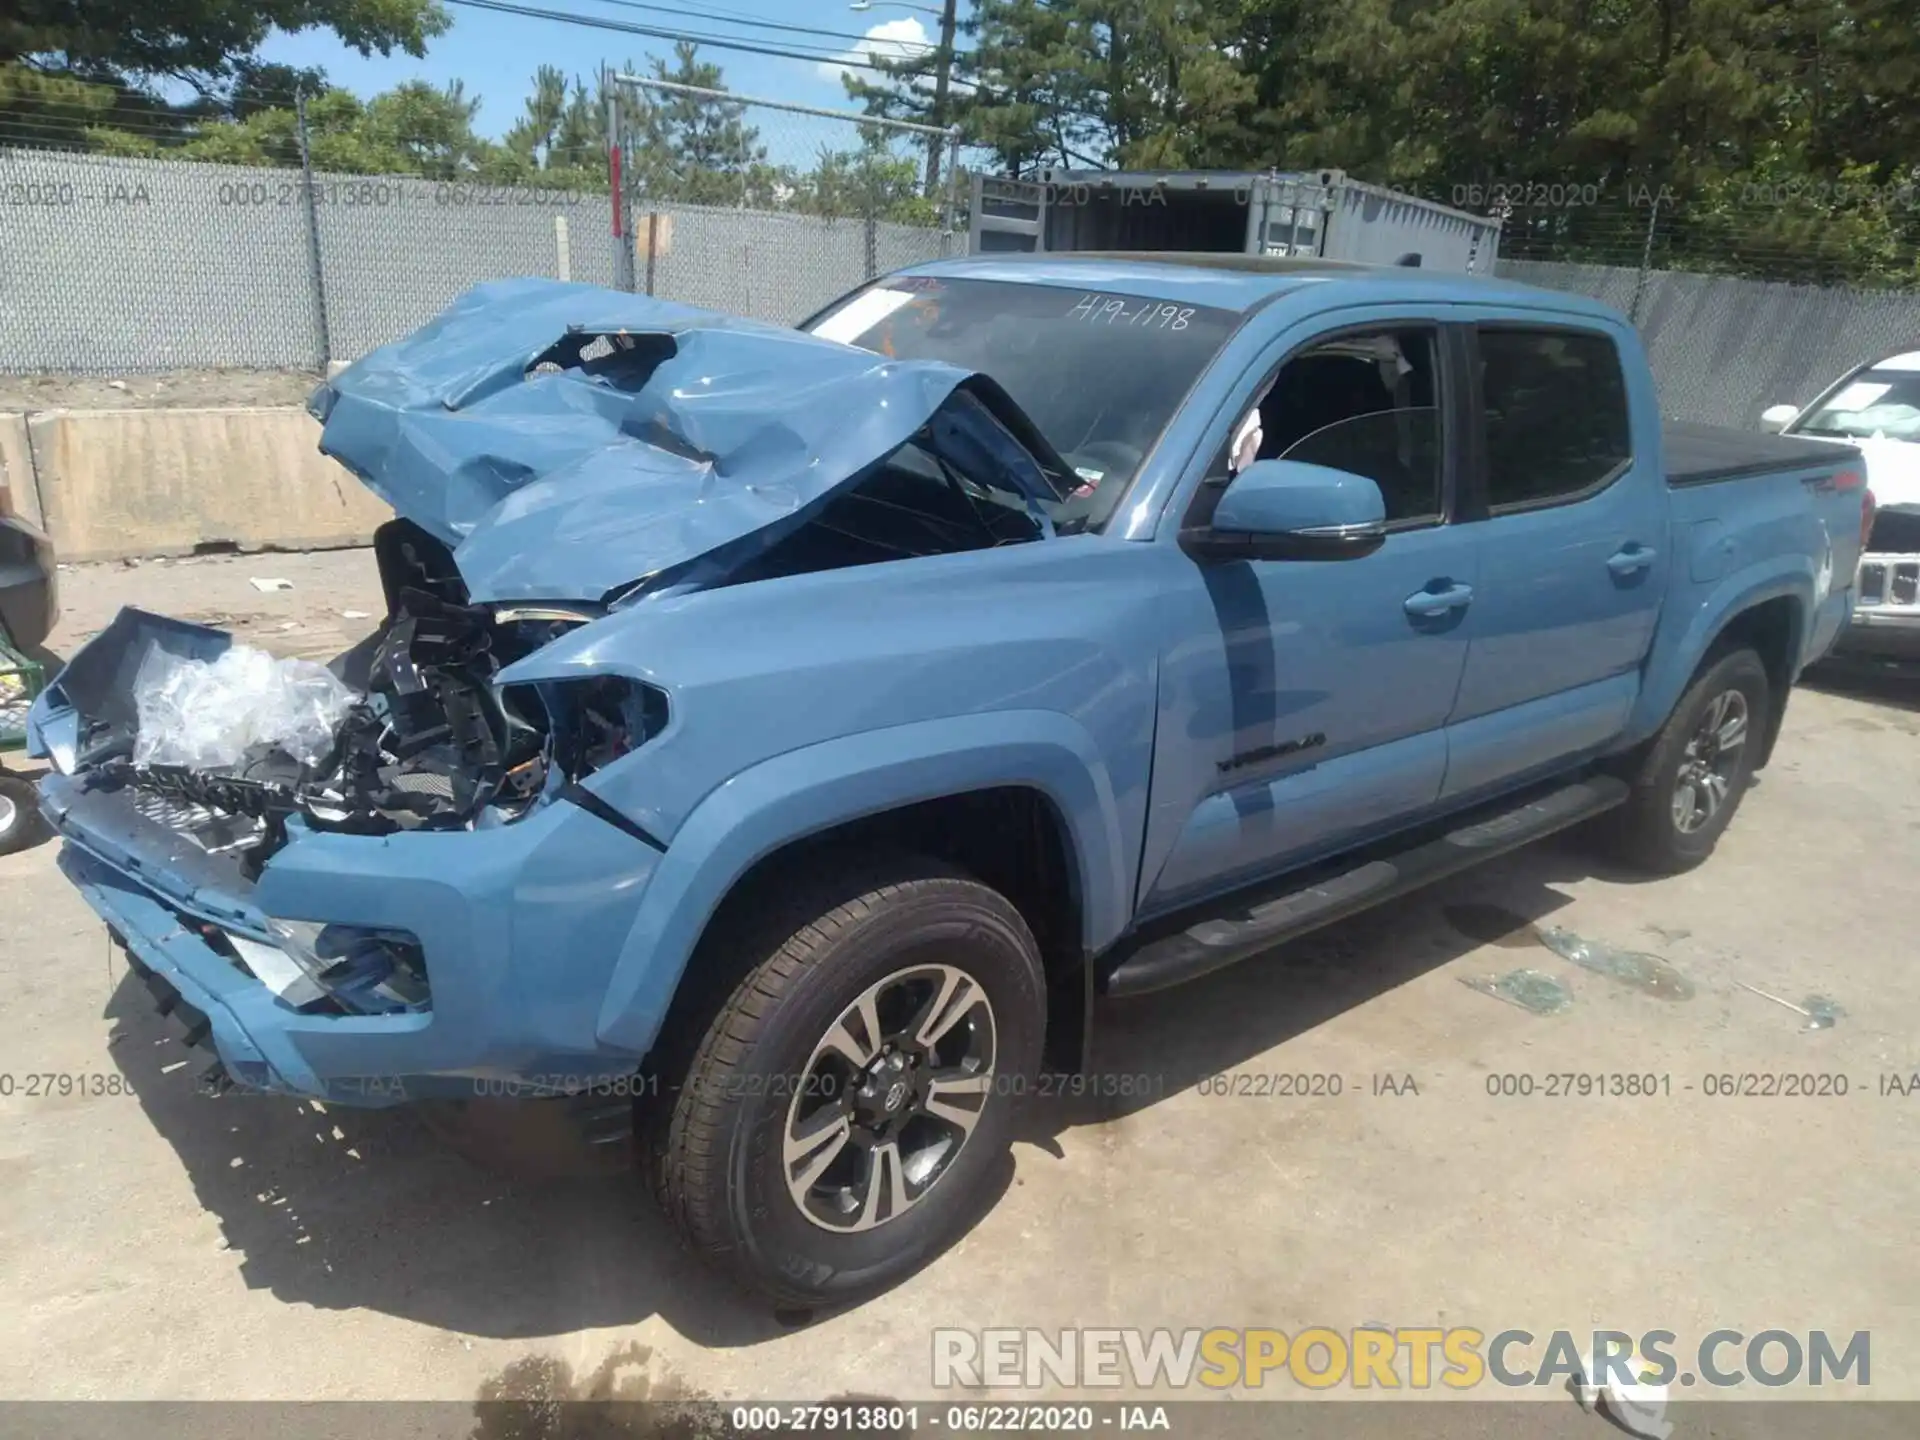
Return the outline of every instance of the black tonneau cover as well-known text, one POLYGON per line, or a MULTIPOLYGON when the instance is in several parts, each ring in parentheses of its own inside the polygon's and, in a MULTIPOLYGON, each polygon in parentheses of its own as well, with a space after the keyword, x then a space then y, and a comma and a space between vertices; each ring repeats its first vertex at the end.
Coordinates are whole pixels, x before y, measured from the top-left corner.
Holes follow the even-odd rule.
POLYGON ((1669 421, 1663 423, 1663 445, 1668 482, 1674 486, 1697 485, 1773 472, 1839 465, 1861 458, 1852 447, 1758 431, 1748 431, 1689 422, 1669 421))

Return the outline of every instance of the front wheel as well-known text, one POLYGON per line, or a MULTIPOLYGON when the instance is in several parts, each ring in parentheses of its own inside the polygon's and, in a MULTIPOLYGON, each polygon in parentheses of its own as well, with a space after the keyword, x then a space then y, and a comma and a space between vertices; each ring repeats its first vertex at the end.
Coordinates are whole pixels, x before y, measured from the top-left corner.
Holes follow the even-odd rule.
POLYGON ((1737 809, 1753 773, 1771 713, 1771 683, 1763 663, 1751 649, 1728 652, 1704 670, 1688 688, 1647 751, 1632 781, 1632 790, 1615 827, 1615 848, 1627 862, 1657 873, 1676 873, 1695 867, 1708 857, 1737 809))
POLYGON ((643 1125, 656 1194, 692 1249, 779 1304, 806 1306, 849 1300, 897 1281, 949 1243, 977 1209, 1009 1144, 1012 1104, 1038 1070, 1045 1023, 1045 978, 1035 942, 1018 912, 997 892, 936 861, 858 862, 789 885, 722 920, 693 963, 744 969, 684 1061, 659 1065, 667 1092, 643 1125))

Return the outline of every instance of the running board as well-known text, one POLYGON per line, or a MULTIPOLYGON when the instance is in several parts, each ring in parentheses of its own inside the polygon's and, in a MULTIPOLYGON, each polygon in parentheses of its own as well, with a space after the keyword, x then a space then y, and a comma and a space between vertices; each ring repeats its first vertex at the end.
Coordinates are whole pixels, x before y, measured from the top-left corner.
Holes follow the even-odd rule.
POLYGON ((1362 851, 1314 871, 1320 878, 1305 881, 1298 873, 1262 890, 1237 892, 1230 910, 1172 930, 1151 926, 1135 941, 1123 943, 1116 962, 1106 969, 1102 992, 1115 998, 1146 994, 1189 981, 1611 809, 1625 801, 1629 787, 1616 777, 1596 776, 1515 801, 1502 801, 1498 810, 1473 812, 1442 833, 1398 851, 1362 851))

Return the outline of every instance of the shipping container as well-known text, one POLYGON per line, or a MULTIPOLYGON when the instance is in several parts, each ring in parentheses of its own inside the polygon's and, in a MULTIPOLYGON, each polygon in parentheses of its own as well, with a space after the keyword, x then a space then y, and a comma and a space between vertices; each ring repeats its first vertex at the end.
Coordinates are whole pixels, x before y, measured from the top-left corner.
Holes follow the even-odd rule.
POLYGON ((1291 173, 1207 171, 1150 172, 1043 170, 1031 178, 973 177, 969 252, 1181 251, 1315 257, 1383 264, 1406 264, 1454 272, 1489 272, 1498 253, 1499 221, 1354 179, 1339 170, 1291 173))

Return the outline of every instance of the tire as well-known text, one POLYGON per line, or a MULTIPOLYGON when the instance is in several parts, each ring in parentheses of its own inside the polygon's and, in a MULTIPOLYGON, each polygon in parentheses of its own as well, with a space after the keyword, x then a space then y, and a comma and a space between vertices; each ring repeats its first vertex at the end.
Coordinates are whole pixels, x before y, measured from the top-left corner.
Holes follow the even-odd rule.
POLYGON ((0 855, 11 854, 28 847, 40 837, 41 831, 37 792, 33 784, 22 776, 0 772, 0 855))
POLYGON ((1751 779, 1771 714, 1771 681, 1756 652, 1744 648, 1727 652, 1707 665, 1688 688, 1630 776, 1631 792, 1612 828, 1612 849, 1625 862, 1656 874, 1675 874, 1694 868, 1708 857, 1732 818, 1751 779), (1681 795, 1683 770, 1695 779, 1688 785, 1693 809, 1687 813, 1681 795), (1737 744, 1725 743, 1736 718, 1744 719, 1737 744), (1719 740, 1707 745, 1705 733, 1717 716, 1719 740), (1715 780, 1699 779, 1703 762, 1715 780), (1711 790, 1722 790, 1715 802, 1711 790))
POLYGON ((691 1004, 677 1027, 691 1049, 661 1054, 649 1066, 660 1092, 640 1114, 642 1158, 661 1206, 693 1252, 780 1307, 808 1308, 844 1302, 884 1289, 938 1253, 970 1222, 1005 1160, 1015 1101, 1038 1076, 1047 993, 1039 950, 1021 915, 997 892, 938 860, 823 857, 812 873, 758 886, 717 919, 682 985, 717 975, 708 1005, 691 1004), (870 1016, 894 1048, 858 1067, 851 1056, 871 1054, 870 1016), (788 1178, 820 1175, 797 1193, 788 1178))

